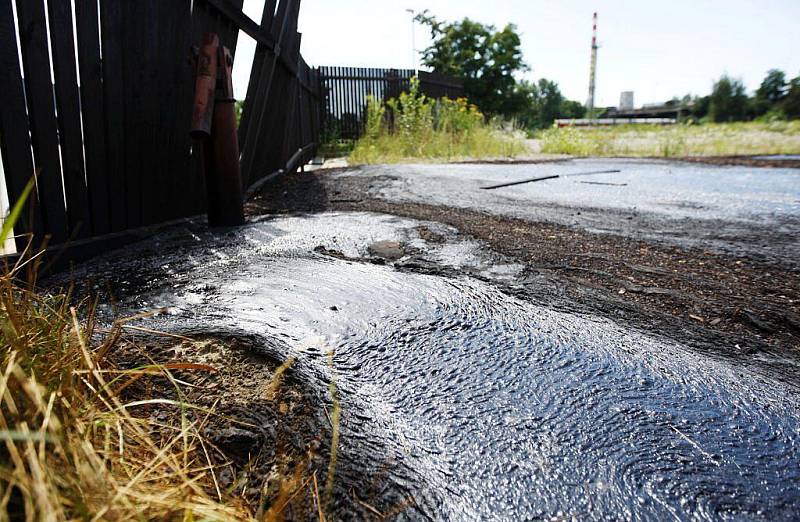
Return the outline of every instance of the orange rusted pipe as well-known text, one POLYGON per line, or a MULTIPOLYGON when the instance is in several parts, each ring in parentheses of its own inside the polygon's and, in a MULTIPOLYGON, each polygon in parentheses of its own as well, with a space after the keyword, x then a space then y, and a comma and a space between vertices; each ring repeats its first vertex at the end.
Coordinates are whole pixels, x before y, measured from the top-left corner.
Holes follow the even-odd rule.
POLYGON ((242 183, 240 169, 238 135, 235 114, 235 102, 232 83, 232 69, 233 59, 227 47, 220 47, 218 51, 218 79, 214 109, 211 142, 205 147, 206 161, 206 182, 208 191, 209 221, 210 226, 235 226, 244 224, 242 183))
POLYGON ((214 33, 206 33, 204 37, 203 43, 199 50, 196 67, 195 93, 190 131, 193 137, 201 139, 210 137, 214 110, 217 79, 219 47, 219 37, 214 33))

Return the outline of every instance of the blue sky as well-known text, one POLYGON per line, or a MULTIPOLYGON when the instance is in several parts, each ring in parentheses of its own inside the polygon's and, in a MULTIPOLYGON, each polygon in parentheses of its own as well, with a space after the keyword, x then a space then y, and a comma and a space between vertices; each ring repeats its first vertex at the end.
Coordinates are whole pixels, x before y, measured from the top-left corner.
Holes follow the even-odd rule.
MULTIPOLYGON (((441 19, 454 20, 465 17, 499 26, 515 22, 521 35, 524 56, 532 70, 523 76, 530 79, 547 78, 557 81, 567 97, 584 102, 587 97, 592 14, 596 10, 599 14, 598 105, 617 105, 622 90, 634 90, 637 104, 662 101, 688 93, 705 94, 710 91, 712 81, 724 73, 741 78, 749 89, 755 89, 769 68, 781 68, 791 77, 800 75, 800 0, 675 0, 668 2, 617 0, 591 1, 567 0, 302 0, 299 29, 303 34, 302 52, 311 65, 383 66, 408 67, 412 64, 411 17, 405 9, 428 10, 441 19)), ((252 53, 252 42, 245 37, 240 43, 236 72, 237 90, 243 96, 247 74, 245 65, 252 53)), ((245 9, 254 19, 259 20, 263 0, 245 0, 245 9)), ((416 27, 416 47, 423 48, 430 42, 425 28, 416 27)))

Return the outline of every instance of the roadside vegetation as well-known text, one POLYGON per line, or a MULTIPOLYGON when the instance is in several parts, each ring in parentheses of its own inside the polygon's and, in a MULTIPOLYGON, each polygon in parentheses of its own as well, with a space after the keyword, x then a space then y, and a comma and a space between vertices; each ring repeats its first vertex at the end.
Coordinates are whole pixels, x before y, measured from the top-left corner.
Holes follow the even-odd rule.
POLYGON ((554 127, 538 134, 542 153, 588 156, 674 157, 699 156, 760 155, 800 154, 800 121, 774 121, 769 123, 759 122, 684 124, 666 126, 652 125, 627 125, 608 127, 554 127))
POLYGON ((497 124, 487 121, 482 113, 465 99, 452 100, 446 99, 433 100, 420 93, 418 79, 412 79, 410 90, 387 102, 386 106, 372 98, 368 100, 366 130, 365 135, 357 142, 348 159, 353 164, 394 163, 413 160, 444 161, 466 159, 511 158, 528 151, 520 135, 497 124))

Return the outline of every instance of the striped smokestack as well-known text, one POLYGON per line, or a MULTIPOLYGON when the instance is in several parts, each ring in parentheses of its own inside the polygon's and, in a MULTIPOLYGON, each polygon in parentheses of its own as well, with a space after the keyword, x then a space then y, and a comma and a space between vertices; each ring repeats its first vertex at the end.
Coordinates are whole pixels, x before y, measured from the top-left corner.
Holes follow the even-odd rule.
POLYGON ((595 106, 595 86, 596 78, 597 56, 598 45, 597 44, 597 26, 598 16, 596 11, 593 16, 593 31, 591 53, 590 80, 589 85, 589 93, 587 103, 587 110, 588 118, 593 118, 593 113, 595 106))

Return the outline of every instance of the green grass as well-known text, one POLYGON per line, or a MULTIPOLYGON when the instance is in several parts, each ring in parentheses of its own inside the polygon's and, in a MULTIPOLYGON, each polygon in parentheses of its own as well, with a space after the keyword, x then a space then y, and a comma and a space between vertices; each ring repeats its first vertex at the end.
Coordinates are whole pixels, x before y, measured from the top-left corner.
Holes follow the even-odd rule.
POLYGON ((539 136, 542 153, 565 154, 584 156, 675 157, 780 154, 800 154, 800 121, 784 122, 786 121, 768 123, 750 122, 719 124, 684 124, 668 126, 648 125, 625 125, 613 127, 578 128, 554 128, 542 132, 539 136))

